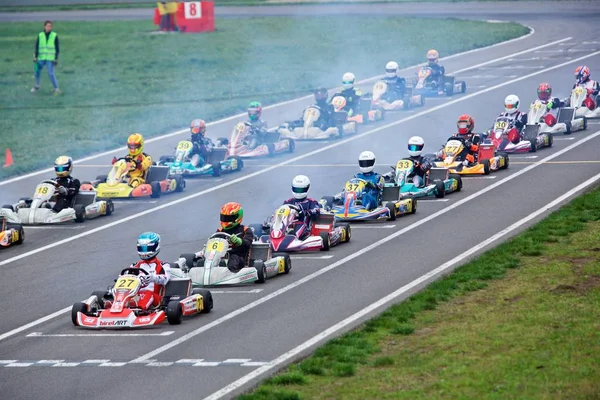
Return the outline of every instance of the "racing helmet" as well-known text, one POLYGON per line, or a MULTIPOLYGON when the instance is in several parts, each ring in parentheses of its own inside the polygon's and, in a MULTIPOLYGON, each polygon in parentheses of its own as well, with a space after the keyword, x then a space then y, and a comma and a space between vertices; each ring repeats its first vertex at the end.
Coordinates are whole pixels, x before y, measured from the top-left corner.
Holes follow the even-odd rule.
POLYGON ((55 159, 54 165, 54 169, 57 177, 68 177, 72 171, 73 167, 73 161, 71 157, 62 155, 55 159))
POLYGON ((541 83, 538 87, 537 91, 539 100, 546 101, 551 100, 552 88, 548 83, 541 83))
POLYGON ((363 151, 359 156, 359 165, 361 172, 365 173, 369 173, 373 171, 375 163, 375 155, 373 152, 369 151, 363 151))
POLYGON ((511 94, 506 97, 504 102, 505 106, 505 112, 508 114, 513 114, 519 111, 518 110, 518 109, 520 101, 519 97, 511 94))
POLYGON ((239 203, 235 202, 229 202, 222 206, 220 214, 220 221, 222 230, 228 230, 233 228, 241 224, 243 217, 243 211, 242 207, 239 203))
POLYGON ((326 101, 328 97, 328 93, 327 89, 323 87, 320 87, 316 89, 314 93, 315 100, 317 103, 321 103, 326 102, 326 101))
POLYGON ((576 68, 575 72, 575 76, 577 80, 577 82, 581 84, 586 82, 590 77, 590 71, 588 67, 586 66, 580 66, 576 68))
POLYGON ((144 232, 138 237, 137 242, 137 250, 139 257, 143 260, 147 260, 155 257, 159 254, 160 250, 160 237, 157 233, 151 232, 144 232))
POLYGON ((144 140, 143 136, 139 133, 134 133, 128 137, 127 144, 128 149, 130 157, 136 157, 143 153, 144 145, 144 140))
POLYGON ((191 136, 192 141, 198 141, 202 138, 204 137, 206 130, 206 124, 204 120, 200 119, 196 119, 191 122, 190 128, 191 136))
POLYGON ((307 176, 303 175, 299 175, 293 178, 292 185, 292 192, 295 199, 301 200, 306 198, 310 187, 310 180, 307 176))
POLYGON ((343 75, 342 80, 343 85, 344 89, 351 89, 354 87, 355 79, 355 75, 353 74, 354 73, 348 72, 343 75))
POLYGON ((427 60, 430 64, 437 64, 439 59, 439 54, 437 50, 433 49, 432 49, 428 51, 426 56, 427 60))
POLYGON ((249 118, 251 121, 255 121, 259 120, 262 114, 262 106, 260 102, 255 101, 250 103, 247 110, 249 118))
POLYGON ((394 61, 391 61, 387 63, 385 68, 386 72, 386 77, 391 78, 396 77, 399 67, 398 63, 394 61))
POLYGON ((408 149, 410 156, 416 157, 421 155, 424 147, 425 143, 422 137, 418 136, 414 136, 409 139, 408 144, 408 149))
POLYGON ((467 114, 463 114, 458 118, 457 125, 459 135, 468 135, 472 134, 475 124, 473 118, 467 114))

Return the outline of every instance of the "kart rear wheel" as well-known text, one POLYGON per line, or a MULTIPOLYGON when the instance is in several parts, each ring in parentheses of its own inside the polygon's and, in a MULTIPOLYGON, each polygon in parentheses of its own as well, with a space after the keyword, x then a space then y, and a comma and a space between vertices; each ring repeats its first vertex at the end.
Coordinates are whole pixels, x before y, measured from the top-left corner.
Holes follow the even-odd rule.
POLYGON ((350 224, 342 224, 343 228, 345 232, 345 240, 342 242, 346 243, 350 242, 352 233, 351 232, 351 228, 350 224))
POLYGON ((265 283, 267 274, 266 273, 264 263, 260 260, 255 260, 254 263, 254 267, 256 268, 257 272, 258 279, 257 279, 256 283, 265 283))
POLYGON ((76 204, 74 207, 75 213, 75 222, 80 223, 84 222, 86 214, 84 206, 80 204, 76 204))
POLYGON ((195 255, 194 253, 184 253, 180 255, 180 258, 184 258, 185 259, 187 268, 190 269, 194 267, 195 255))
POLYGON ((487 160, 482 160, 481 163, 483 165, 484 169, 484 175, 489 175, 490 173, 490 163, 489 159, 485 159, 487 160))
POLYGON ((329 233, 325 232, 321 232, 319 235, 322 239, 323 243, 323 247, 319 250, 324 251, 329 251, 330 249, 331 244, 330 237, 329 233))
POLYGON ((449 174, 449 178, 452 179, 454 179, 458 182, 456 192, 458 192, 462 190, 463 183, 462 180, 461 176, 458 174, 449 174))
POLYGON ((388 221, 395 221, 397 216, 396 215, 396 204, 393 202, 389 202, 387 203, 386 204, 387 209, 388 208, 390 212, 390 217, 389 215, 388 221))
POLYGON ((445 186, 443 181, 438 181, 440 180, 436 181, 435 182, 435 197, 438 198, 444 198, 445 194, 445 186))
POLYGON ((412 214, 416 213, 417 209, 417 205, 418 203, 416 198, 413 198, 412 201, 412 208, 410 214, 412 214))
POLYGON ((292 139, 288 139, 288 144, 289 142, 288 148, 288 152, 293 153, 295 149, 295 141, 292 139))
POLYGON ((85 314, 87 313, 87 305, 82 302, 78 302, 80 303, 76 303, 72 306, 71 315, 72 323, 76 326, 78 326, 78 320, 77 318, 78 312, 85 314))
POLYGON ((200 313, 209 313, 213 308, 213 301, 212 294, 209 290, 205 289, 195 288, 197 289, 193 289, 191 294, 194 295, 198 294, 202 296, 203 298, 203 309, 200 313))
POLYGON ((582 130, 586 130, 587 128, 587 117, 583 116, 582 119, 583 117, 583 121, 582 130))
POLYGON ((107 200, 106 203, 106 216, 110 216, 114 211, 114 202, 113 204, 112 200, 107 200))
POLYGON ((289 274, 290 271, 292 267, 292 264, 291 259, 289 254, 285 253, 275 253, 271 255, 273 256, 271 257, 283 257, 284 259, 284 274, 289 274))
POLYGON ((150 183, 152 193, 151 194, 151 198, 159 198, 161 195, 161 189, 160 182, 155 181, 150 183))
POLYGON ((167 305, 166 314, 168 323, 172 325, 178 325, 182 323, 183 317, 183 313, 182 306, 180 302, 176 300, 170 301, 167 305))
POLYGON ((509 156, 507 153, 503 152, 497 154, 502 158, 504 158, 505 162, 503 166, 499 169, 507 169, 509 165, 509 156))
POLYGON ((548 146, 546 147, 551 148, 553 145, 553 134, 549 133, 548 134, 548 146))
POLYGON ((243 159, 237 156, 231 156, 227 158, 227 160, 234 159, 237 161, 237 165, 235 169, 235 171, 243 170, 242 169, 244 165, 243 160, 243 159))
POLYGON ((176 185, 175 192, 181 192, 185 189, 186 183, 182 175, 176 175, 175 177, 176 185))
POLYGON ((275 153, 275 147, 273 143, 267 143, 266 145, 268 152, 268 156, 273 156, 275 153))
POLYGON ((218 162, 216 162, 211 164, 212 168, 212 175, 213 177, 217 177, 221 175, 221 164, 218 162))
POLYGON ((563 133, 566 135, 568 135, 572 133, 572 128, 571 121, 566 121, 565 123, 566 127, 566 131, 563 133))
POLYGON ((466 82, 462 81, 461 84, 461 93, 466 93, 467 87, 466 82))
POLYGON ((8 209, 14 212, 14 208, 13 205, 7 204, 6 204, 1 207, 4 209, 8 209))

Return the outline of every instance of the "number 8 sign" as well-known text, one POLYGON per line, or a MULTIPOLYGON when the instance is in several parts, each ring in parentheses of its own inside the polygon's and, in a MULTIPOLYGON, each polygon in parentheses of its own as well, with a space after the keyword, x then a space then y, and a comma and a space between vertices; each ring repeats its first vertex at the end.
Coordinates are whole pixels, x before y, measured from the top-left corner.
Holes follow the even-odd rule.
POLYGON ((202 18, 201 2, 184 2, 184 7, 185 19, 198 19, 202 18))

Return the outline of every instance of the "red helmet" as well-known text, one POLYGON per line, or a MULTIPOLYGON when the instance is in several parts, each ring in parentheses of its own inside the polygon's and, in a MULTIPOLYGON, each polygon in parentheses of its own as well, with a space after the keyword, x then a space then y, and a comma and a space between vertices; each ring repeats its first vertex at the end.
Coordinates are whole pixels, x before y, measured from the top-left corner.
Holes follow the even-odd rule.
POLYGON ((590 75, 590 71, 588 67, 586 66, 580 66, 576 68, 575 72, 575 76, 579 84, 580 83, 584 83, 589 79, 590 75))
POLYGON ((541 83, 538 87, 537 91, 538 95, 538 98, 543 101, 547 101, 550 100, 552 92, 552 87, 547 83, 541 83))
POLYGON ((206 124, 204 120, 200 119, 196 119, 191 122, 190 129, 193 138, 194 137, 198 135, 201 137, 204 136, 206 129, 206 124))
POLYGON ((458 133, 461 135, 467 135, 472 134, 475 124, 473 118, 467 114, 462 114, 458 119, 457 123, 458 133))

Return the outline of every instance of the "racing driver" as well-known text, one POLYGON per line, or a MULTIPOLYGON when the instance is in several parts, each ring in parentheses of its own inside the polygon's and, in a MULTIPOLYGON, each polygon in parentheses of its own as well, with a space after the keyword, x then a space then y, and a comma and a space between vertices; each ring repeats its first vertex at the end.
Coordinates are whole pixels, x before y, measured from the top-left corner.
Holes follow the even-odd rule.
POLYGON ((56 177, 52 180, 57 183, 57 189, 56 200, 52 211, 59 212, 66 208, 72 207, 74 198, 78 194, 80 187, 80 181, 70 175, 73 168, 73 161, 71 157, 67 156, 59 156, 55 161, 54 166, 56 177))
POLYGON ((320 213, 320 204, 314 199, 307 197, 310 186, 310 179, 304 175, 297 175, 292 181, 292 191, 293 197, 283 202, 283 204, 296 206, 300 210, 299 220, 294 228, 296 236, 301 240, 303 240, 310 235, 311 223, 319 217, 320 213))
POLYGON ((370 211, 378 207, 379 203, 380 194, 383 189, 385 178, 381 175, 374 172, 375 160, 376 160, 374 152, 368 151, 364 151, 359 156, 359 167, 361 172, 354 175, 354 178, 362 179, 367 181, 366 191, 363 194, 362 203, 365 208, 370 211))
POLYGON ((443 95, 444 91, 443 78, 445 74, 445 68, 439 64, 439 53, 436 49, 432 49, 427 52, 426 58, 428 63, 427 67, 431 68, 432 72, 429 79, 433 81, 437 84, 438 91, 438 95, 443 95))
POLYGON ((190 153, 191 158, 190 161, 194 167, 200 167, 204 165, 214 145, 211 139, 205 136, 206 128, 206 124, 204 120, 200 119, 196 119, 191 122, 190 127, 191 138, 190 139, 193 145, 193 149, 190 153))
POLYGON ((423 138, 419 136, 412 136, 408 142, 408 151, 410 156, 408 159, 412 161, 414 165, 413 172, 407 177, 412 179, 414 186, 420 188, 425 186, 425 174, 431 169, 432 165, 430 161, 422 155, 422 152, 425 144, 423 138))
POLYGON ((217 231, 231 235, 229 239, 231 247, 229 251, 229 259, 227 267, 231 272, 236 273, 245 267, 254 236, 252 229, 241 224, 243 219, 243 210, 240 204, 236 202, 229 202, 222 206, 220 214, 220 221, 221 227, 217 231))
MULTIPOLYGON (((457 126, 458 132, 447 140, 459 140, 464 143, 464 148, 457 158, 463 160, 463 166, 474 166, 477 162, 477 156, 479 149, 479 144, 481 140, 481 136, 473 132, 475 125, 474 119, 469 114, 462 114, 457 121, 457 126)), ((442 154, 443 150, 437 154, 439 158, 442 154)))
POLYGON ((360 101, 362 95, 362 91, 354 87, 355 81, 355 76, 352 72, 347 72, 342 76, 343 89, 334 94, 333 97, 340 96, 344 97, 346 100, 346 105, 345 110, 348 110, 348 116, 351 117, 354 115, 359 113, 359 109, 360 101))
MULTIPOLYGON (((132 164, 128 174, 129 180, 128 184, 133 188, 145 183, 145 178, 149 169, 152 164, 152 158, 143 152, 144 146, 144 137, 139 133, 134 133, 128 137, 127 143, 128 153, 123 159, 132 164)), ((118 160, 115 156, 112 161, 112 165, 118 160)))

